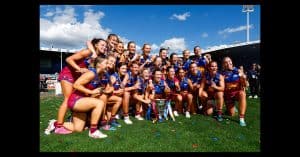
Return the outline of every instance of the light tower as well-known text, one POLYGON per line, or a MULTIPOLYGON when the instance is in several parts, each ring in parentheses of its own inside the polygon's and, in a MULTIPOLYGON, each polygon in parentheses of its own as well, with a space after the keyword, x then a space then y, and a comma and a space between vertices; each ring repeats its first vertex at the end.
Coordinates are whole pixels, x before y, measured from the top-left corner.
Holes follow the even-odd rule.
POLYGON ((243 9, 242 12, 246 12, 247 14, 247 28, 246 26, 247 32, 247 42, 251 41, 250 40, 249 33, 250 28, 249 23, 249 13, 254 11, 253 5, 243 5, 243 9))

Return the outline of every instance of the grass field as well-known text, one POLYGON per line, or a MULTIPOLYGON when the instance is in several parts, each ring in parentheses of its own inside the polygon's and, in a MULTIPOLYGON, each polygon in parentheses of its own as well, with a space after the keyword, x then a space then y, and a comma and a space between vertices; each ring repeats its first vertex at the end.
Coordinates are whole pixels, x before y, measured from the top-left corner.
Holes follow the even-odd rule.
POLYGON ((197 115, 192 115, 191 119, 187 119, 182 115, 176 118, 176 122, 170 121, 166 121, 157 124, 153 124, 149 121, 139 121, 131 117, 134 125, 127 125, 121 120, 118 121, 123 125, 115 131, 102 131, 109 136, 104 139, 93 139, 88 136, 88 130, 81 133, 75 133, 68 135, 56 135, 58 134, 45 135, 44 130, 48 124, 48 120, 56 118, 58 108, 63 99, 61 96, 53 96, 53 94, 44 94, 40 96, 40 152, 260 152, 260 99, 247 99, 247 110, 245 119, 247 123, 247 127, 241 127, 238 122, 238 116, 232 117, 225 117, 224 122, 218 122, 213 118, 209 116, 197 115))

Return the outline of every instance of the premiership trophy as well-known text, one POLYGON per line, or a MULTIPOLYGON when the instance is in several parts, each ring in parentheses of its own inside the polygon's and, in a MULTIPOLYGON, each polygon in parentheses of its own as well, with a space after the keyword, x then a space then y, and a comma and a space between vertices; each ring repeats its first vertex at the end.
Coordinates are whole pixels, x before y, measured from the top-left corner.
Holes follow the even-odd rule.
POLYGON ((165 103, 166 99, 155 99, 156 103, 156 105, 159 115, 159 122, 162 122, 163 118, 162 120, 162 115, 164 115, 165 107, 165 103))

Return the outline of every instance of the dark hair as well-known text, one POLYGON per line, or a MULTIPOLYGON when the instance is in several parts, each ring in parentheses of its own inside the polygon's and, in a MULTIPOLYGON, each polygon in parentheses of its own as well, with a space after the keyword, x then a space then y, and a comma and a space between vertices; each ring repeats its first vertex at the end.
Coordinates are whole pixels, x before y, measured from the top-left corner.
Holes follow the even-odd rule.
POLYGON ((172 60, 174 55, 178 55, 176 53, 172 53, 170 56, 171 61, 172 60))
POLYGON ((121 43, 124 45, 124 43, 123 42, 119 40, 118 43, 118 44, 121 43))
POLYGON ((145 43, 143 46, 142 51, 144 49, 146 45, 152 46, 149 44, 145 43))
POLYGON ((210 56, 211 58, 211 54, 207 53, 203 56, 210 56))
POLYGON ((120 62, 117 67, 118 69, 124 65, 126 65, 127 68, 127 64, 124 62, 120 62))
POLYGON ((117 41, 119 41, 119 37, 115 34, 111 33, 113 34, 109 34, 107 38, 108 39, 110 39, 115 36, 116 38, 117 36, 117 41))
POLYGON ((185 72, 187 72, 181 67, 179 68, 178 69, 176 73, 177 74, 179 74, 179 71, 182 70, 185 72))
POLYGON ((91 42, 94 48, 96 47, 94 46, 100 42, 101 41, 105 41, 103 42, 107 43, 106 40, 105 40, 101 38, 93 38, 91 42))
POLYGON ((157 71, 161 72, 161 69, 157 68, 155 68, 153 72, 154 75, 157 71))
POLYGON ((169 70, 173 68, 174 70, 175 72, 175 70, 174 66, 168 66, 166 70, 167 70, 168 73, 169 71, 169 70))
POLYGON ((195 50, 198 46, 201 50, 201 47, 197 45, 197 46, 194 47, 194 52, 195 50))
POLYGON ((183 54, 187 51, 189 51, 187 49, 185 50, 183 50, 182 53, 183 54))
POLYGON ((211 66, 212 63, 216 63, 218 65, 217 61, 211 60, 213 61, 209 62, 208 66, 211 66))
POLYGON ((192 64, 196 64, 196 66, 197 66, 196 62, 192 61, 189 66, 189 68, 190 68, 192 64))
POLYGON ((159 53, 160 53, 164 50, 168 50, 165 48, 160 48, 159 53))
POLYGON ((129 45, 133 43, 134 44, 136 43, 133 41, 129 41, 127 45, 127 49, 128 49, 129 45))
POLYGON ((232 60, 229 56, 225 56, 222 60, 222 65, 223 63, 227 57, 228 58, 231 60, 232 60))

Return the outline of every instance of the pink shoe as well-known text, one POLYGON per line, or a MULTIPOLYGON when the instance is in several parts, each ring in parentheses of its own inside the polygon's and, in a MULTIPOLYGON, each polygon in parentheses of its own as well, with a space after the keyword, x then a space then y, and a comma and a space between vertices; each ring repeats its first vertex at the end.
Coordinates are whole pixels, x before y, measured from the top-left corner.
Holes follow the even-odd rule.
POLYGON ((58 127, 60 128, 55 128, 55 132, 54 130, 55 134, 71 134, 72 132, 72 131, 67 129, 64 127, 58 127))
POLYGON ((116 129, 116 128, 110 125, 107 125, 107 124, 103 126, 99 129, 104 130, 115 131, 116 129))

